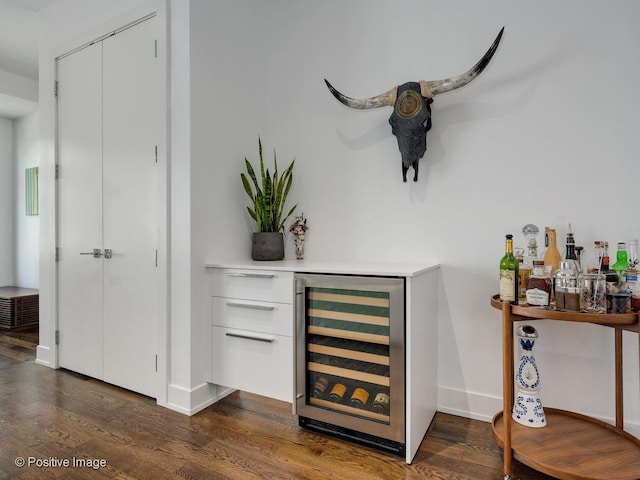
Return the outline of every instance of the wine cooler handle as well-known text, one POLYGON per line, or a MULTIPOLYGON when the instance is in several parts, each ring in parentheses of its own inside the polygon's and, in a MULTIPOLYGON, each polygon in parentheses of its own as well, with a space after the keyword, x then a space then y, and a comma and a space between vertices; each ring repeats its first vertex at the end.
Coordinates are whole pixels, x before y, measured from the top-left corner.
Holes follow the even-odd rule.
POLYGON ((273 343, 276 339, 273 337, 261 336, 253 334, 240 333, 232 332, 226 332, 225 335, 230 337, 239 338, 258 341, 269 343, 273 343))
POLYGON ((268 279, 273 278, 276 276, 273 274, 251 273, 232 272, 228 272, 224 274, 227 276, 234 277, 244 277, 257 278, 261 278, 268 279))
POLYGON ((306 347, 305 342, 305 299, 304 288, 296 281, 295 310, 294 314, 296 325, 295 324, 294 353, 294 362, 293 389, 295 397, 292 401, 292 411, 293 415, 297 415, 298 406, 304 405, 306 401, 305 394, 306 347))
POLYGON ((249 309, 262 310, 271 311, 276 308, 272 305, 267 305, 255 304, 240 302, 228 301, 224 304, 230 307, 245 308, 249 309))

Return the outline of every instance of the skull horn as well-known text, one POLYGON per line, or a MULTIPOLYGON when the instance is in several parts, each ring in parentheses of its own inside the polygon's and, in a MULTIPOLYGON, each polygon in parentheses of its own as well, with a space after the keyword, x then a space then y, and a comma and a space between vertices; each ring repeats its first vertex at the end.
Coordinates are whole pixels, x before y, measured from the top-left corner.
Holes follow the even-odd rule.
POLYGON ((504 31, 504 26, 499 33, 491 46, 482 58, 468 71, 458 76, 436 81, 421 81, 420 83, 423 96, 430 97, 459 88, 469 83, 479 75, 484 70, 491 60, 494 54, 497 49, 504 31))
MULTIPOLYGON (((479 75, 484 70, 491 60, 500 42, 505 28, 503 26, 490 48, 480 60, 468 71, 461 75, 442 80, 432 81, 420 81, 421 92, 424 97, 432 97, 438 94, 447 92, 461 87, 469 83, 479 75)), ((330 91, 340 102, 349 107, 359 109, 368 109, 386 106, 394 106, 397 95, 397 86, 387 92, 376 96, 365 99, 354 99, 344 95, 337 90, 325 79, 325 83, 330 91)))
POLYGON ((354 99, 344 95, 338 91, 325 79, 325 83, 330 91, 340 102, 349 107, 359 109, 369 109, 387 106, 394 106, 396 99, 397 91, 397 87, 395 87, 391 90, 387 92, 377 96, 365 99, 354 99))

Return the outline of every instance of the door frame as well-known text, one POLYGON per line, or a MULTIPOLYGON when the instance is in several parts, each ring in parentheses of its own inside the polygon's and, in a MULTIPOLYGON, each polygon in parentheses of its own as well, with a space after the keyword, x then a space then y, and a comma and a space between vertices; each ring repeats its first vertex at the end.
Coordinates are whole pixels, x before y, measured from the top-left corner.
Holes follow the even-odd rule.
MULTIPOLYGON (((166 0, 152 0, 89 31, 72 42, 68 42, 51 51, 51 59, 54 65, 54 80, 57 81, 57 60, 94 42, 155 15, 158 20, 158 61, 161 62, 160 69, 166 74, 160 78, 162 95, 160 109, 163 113, 161 121, 164 134, 158 141, 158 255, 158 282, 157 286, 158 314, 156 323, 157 381, 155 398, 158 405, 166 405, 167 401, 169 336, 168 337, 170 288, 169 277, 170 254, 169 245, 169 146, 169 86, 168 17, 166 0)), ((58 289, 58 265, 55 260, 50 277, 51 289, 49 298, 40 304, 48 308, 45 318, 51 319, 48 331, 48 339, 49 351, 43 352, 39 346, 37 362, 55 368, 59 368, 57 339, 59 326, 58 289)), ((53 195, 49 197, 55 199, 55 207, 51 209, 51 217, 48 224, 53 233, 52 241, 57 243, 58 233, 58 181, 52 178, 52 189, 53 195)), ((53 162, 58 165, 57 100, 54 100, 53 138, 54 142, 53 162)))

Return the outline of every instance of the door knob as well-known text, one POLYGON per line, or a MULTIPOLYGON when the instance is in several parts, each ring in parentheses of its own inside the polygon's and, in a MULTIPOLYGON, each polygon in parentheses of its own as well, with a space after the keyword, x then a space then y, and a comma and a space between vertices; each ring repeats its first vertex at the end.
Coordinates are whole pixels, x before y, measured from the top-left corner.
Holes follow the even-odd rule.
POLYGON ((107 259, 111 259, 113 255, 112 249, 105 249, 104 252, 104 258, 107 259))
POLYGON ((92 252, 81 252, 80 255, 91 255, 95 258, 100 258, 102 255, 101 249, 95 248, 94 248, 92 252))

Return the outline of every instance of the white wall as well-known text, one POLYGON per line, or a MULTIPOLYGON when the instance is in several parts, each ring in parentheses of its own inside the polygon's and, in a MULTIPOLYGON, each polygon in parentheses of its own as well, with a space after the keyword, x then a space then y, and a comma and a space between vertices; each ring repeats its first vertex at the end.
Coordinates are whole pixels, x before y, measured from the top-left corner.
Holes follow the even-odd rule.
MULTIPOLYGON (((261 134, 268 159, 275 147, 282 164, 296 156, 294 198, 308 217, 307 256, 311 260, 438 261, 443 264, 439 295, 439 409, 486 420, 501 407, 500 314, 489 306, 489 296, 497 290, 497 263, 503 252, 504 233, 518 233, 525 223, 556 226, 561 240, 570 221, 577 240, 590 254, 594 239, 615 241, 640 237, 640 228, 630 206, 635 203, 640 167, 635 157, 640 145, 637 83, 640 75, 634 48, 640 39, 634 21, 640 12, 640 4, 623 0, 607 2, 577 0, 525 2, 521 1, 329 0, 322 2, 284 0, 231 2, 192 0, 188 11, 171 2, 191 23, 180 25, 177 53, 189 42, 189 60, 173 59, 172 109, 179 107, 172 131, 171 209, 172 229, 171 380, 188 395, 207 378, 206 335, 209 314, 204 262, 249 257, 251 226, 244 209, 246 203, 239 179, 244 157, 256 161, 256 137, 261 134), (326 91, 324 77, 347 95, 366 98, 409 80, 436 79, 462 73, 481 57, 503 24, 506 28, 503 42, 488 70, 470 86, 435 98, 432 125, 418 183, 401 181, 400 156, 387 121, 391 109, 355 111, 342 106, 326 91), (187 66, 188 72, 178 72, 175 65, 187 66)), ((593 326, 536 322, 541 335, 537 348, 545 404, 609 418, 613 417, 613 333, 593 326)), ((54 41, 66 41, 129 7, 130 2, 61 0, 62 9, 49 17, 41 42, 44 54, 54 41)), ((625 334, 626 417, 637 432, 639 423, 637 336, 625 334)), ((41 55, 41 115, 51 111, 52 61, 41 55)), ((52 236, 41 234, 41 282, 53 285, 52 236)), ((52 119, 43 119, 44 158, 52 158, 52 119)), ((50 210, 41 217, 47 233, 55 231, 50 210)), ((52 290, 43 303, 52 312, 52 290)), ((51 164, 46 164, 42 175, 51 179, 51 164)))
POLYGON ((192 0, 190 17, 191 155, 190 187, 191 191, 191 263, 192 333, 191 337, 192 369, 192 382, 196 384, 207 380, 209 373, 208 353, 211 345, 210 320, 211 301, 203 265, 212 258, 211 253, 223 251, 237 258, 247 257, 250 248, 247 223, 243 213, 238 214, 239 167, 244 165, 244 154, 255 163, 257 156, 257 140, 259 134, 268 139, 269 127, 267 120, 267 96, 265 92, 269 70, 267 62, 269 43, 264 41, 269 31, 269 2, 257 2, 253 0, 240 0, 232 2, 212 2, 208 0, 192 0))
POLYGON ((15 167, 14 178, 15 191, 14 200, 14 251, 15 273, 15 285, 25 288, 39 289, 39 216, 28 216, 24 213, 26 208, 25 175, 25 169, 39 166, 39 113, 34 113, 13 121, 14 163, 15 167))
MULTIPOLYGON (((261 28, 253 25, 253 15, 241 30, 255 45, 255 56, 246 60, 245 47, 228 41, 228 51, 221 48, 228 32, 214 15, 208 20, 215 26, 202 34, 202 67, 192 58, 192 85, 202 84, 197 94, 192 89, 192 167, 204 174, 192 183, 192 196, 201 206, 192 208, 193 260, 223 261, 237 256, 248 257, 250 227, 244 211, 245 200, 239 179, 244 155, 256 159, 255 137, 261 133, 267 154, 275 147, 282 162, 296 156, 294 198, 310 220, 305 251, 309 259, 380 261, 439 261, 443 265, 439 296, 439 409, 486 420, 502 406, 500 314, 489 306, 489 296, 497 291, 497 266, 504 249, 504 233, 516 233, 516 243, 522 244, 521 227, 527 223, 556 227, 562 243, 569 223, 588 256, 596 239, 615 241, 640 237, 640 226, 634 213, 640 170, 636 152, 640 151, 638 93, 640 70, 634 50, 640 39, 635 23, 640 13, 640 3, 628 1, 487 1, 363 0, 310 2, 271 0, 261 28), (390 108, 356 111, 340 105, 325 88, 324 77, 348 96, 366 98, 407 81, 430 80, 456 75, 471 67, 485 52, 503 24, 506 28, 501 47, 486 72, 468 87, 435 98, 432 125, 418 183, 401 181, 400 156, 388 122, 390 108), (240 51, 240 60, 218 70, 218 63, 240 51), (242 85, 229 89, 230 76, 242 85)), ((591 326, 537 322, 541 337, 536 348, 543 380, 542 400, 545 404, 613 418, 613 332, 591 326)), ((637 336, 625 333, 626 418, 640 430, 637 336)))
POLYGON ((14 182, 13 149, 12 138, 13 126, 11 120, 0 118, 0 286, 4 286, 13 285, 14 280, 13 257, 13 210, 14 206, 13 201, 14 182))

